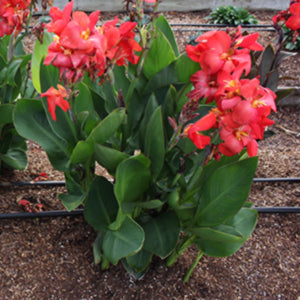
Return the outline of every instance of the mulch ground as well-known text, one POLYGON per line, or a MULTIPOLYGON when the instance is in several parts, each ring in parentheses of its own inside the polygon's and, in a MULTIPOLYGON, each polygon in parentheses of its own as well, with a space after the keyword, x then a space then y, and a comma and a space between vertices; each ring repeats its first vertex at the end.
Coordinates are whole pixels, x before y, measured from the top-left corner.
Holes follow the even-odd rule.
MULTIPOLYGON (((203 257, 191 277, 189 283, 183 283, 183 277, 198 252, 193 248, 187 250, 173 267, 167 268, 162 260, 156 258, 151 265, 149 271, 142 280, 134 280, 123 268, 121 264, 104 271, 93 262, 92 245, 96 236, 93 230, 82 217, 0 220, 0 299, 151 299, 299 299, 300 266, 299 261, 299 214, 260 214, 256 228, 252 236, 237 253, 230 257, 224 258, 203 257)), ((259 164, 255 177, 299 177, 300 163, 300 107, 280 107, 277 114, 271 114, 276 123, 271 129, 276 134, 259 144, 259 164)), ((23 188, 1 187, 0 202, 0 213, 22 212, 17 202, 21 197, 35 203, 41 203, 46 210, 63 209, 62 204, 57 199, 57 195, 63 191, 65 187, 33 188, 23 188)), ((299 206, 300 187, 298 183, 254 183, 248 199, 258 206, 299 206)), ((52 168, 43 149, 30 140, 28 146, 29 165, 25 171, 2 172, 0 182, 32 181, 42 172, 48 173, 49 180, 63 180, 63 175, 52 168)), ((174 21, 202 22, 201 13, 179 14, 167 13, 168 19, 174 21)), ((284 67, 282 72, 299 74, 299 56, 284 67)), ((259 13, 261 22, 268 21, 272 12, 259 13)), ((298 85, 299 75, 291 84, 298 85)))

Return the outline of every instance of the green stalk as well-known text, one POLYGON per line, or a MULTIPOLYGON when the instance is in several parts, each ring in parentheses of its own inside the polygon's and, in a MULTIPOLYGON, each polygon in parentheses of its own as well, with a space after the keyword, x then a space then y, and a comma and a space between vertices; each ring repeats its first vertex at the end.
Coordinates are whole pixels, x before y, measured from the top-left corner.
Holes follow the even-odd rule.
POLYGON ((204 253, 203 251, 199 251, 197 256, 193 263, 184 277, 184 282, 188 282, 189 279, 193 271, 197 265, 204 253))
POLYGON ((192 237, 187 237, 187 238, 182 240, 176 247, 172 253, 168 258, 166 262, 166 266, 169 267, 173 265, 177 260, 182 253, 190 246, 192 245, 195 238, 195 236, 190 236, 192 237))

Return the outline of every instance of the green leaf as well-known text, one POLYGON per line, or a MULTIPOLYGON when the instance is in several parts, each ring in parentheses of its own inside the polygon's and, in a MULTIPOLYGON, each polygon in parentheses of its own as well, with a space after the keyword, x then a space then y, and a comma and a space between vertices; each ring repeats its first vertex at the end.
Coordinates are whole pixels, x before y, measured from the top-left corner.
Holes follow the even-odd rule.
POLYGON ((148 158, 141 154, 139 155, 130 157, 118 165, 116 172, 116 182, 114 186, 114 191, 117 199, 120 204, 126 202, 133 202, 139 200, 143 195, 143 194, 148 188, 150 184, 151 175, 150 170, 150 162, 148 158))
POLYGON ((164 132, 163 125, 161 107, 158 107, 154 112, 151 117, 146 130, 145 141, 145 149, 144 151, 146 156, 150 158, 151 162, 152 179, 155 180, 158 176, 164 164, 165 144, 164 132))
POLYGON ((162 15, 161 15, 156 19, 155 24, 167 38, 171 45, 175 55, 178 56, 179 56, 179 51, 175 38, 174 34, 168 22, 164 16, 162 15))
POLYGON ((205 183, 196 216, 195 217, 198 226, 213 226, 221 224, 227 219, 232 218, 239 210, 243 205, 247 199, 256 168, 257 162, 257 157, 252 157, 222 167, 216 170, 205 183))
POLYGON ((57 169, 61 171, 67 170, 67 166, 69 161, 70 155, 67 150, 67 143, 56 135, 49 124, 41 101, 32 99, 20 99, 16 104, 13 117, 16 129, 20 135, 24 137, 35 141, 44 148, 53 166, 57 169))
POLYGON ((116 132, 123 122, 125 118, 125 109, 123 108, 117 108, 112 112, 95 127, 87 139, 87 142, 95 142, 99 144, 101 144, 105 142, 116 132))
POLYGON ((68 150, 73 148, 76 144, 78 140, 77 134, 74 122, 72 121, 68 112, 64 112, 61 108, 57 107, 56 110, 56 121, 53 120, 48 110, 48 107, 46 98, 42 98, 41 102, 43 103, 44 109, 45 112, 48 120, 49 125, 51 126, 53 132, 68 143, 68 150))
MULTIPOLYGON (((135 276, 135 278, 141 279, 146 272, 143 271, 146 271, 151 262, 152 257, 152 253, 143 249, 142 248, 139 252, 126 258, 126 263, 127 261, 128 266, 124 266, 131 274, 135 276), (128 270, 128 268, 129 266, 132 270, 128 270)), ((123 259, 121 263, 124 263, 123 259)))
POLYGON ((12 104, 1 104, 0 107, 0 133, 4 125, 8 124, 13 122, 13 113, 14 105, 12 104))
POLYGON ((46 31, 45 30, 43 39, 43 43, 40 43, 39 40, 36 41, 33 54, 32 57, 31 66, 32 78, 33 84, 36 90, 40 93, 42 92, 41 88, 40 75, 40 71, 41 63, 43 59, 46 55, 48 51, 48 47, 53 40, 53 38, 54 34, 46 31))
POLYGON ((205 252, 206 255, 218 257, 222 257, 229 256, 235 253, 250 236, 254 229, 256 224, 257 218, 257 211, 247 208, 242 208, 232 219, 224 223, 223 227, 216 227, 218 230, 218 239, 215 234, 214 236, 209 236, 198 238, 195 241, 196 246, 201 250, 205 252), (239 241, 234 241, 234 238, 229 238, 232 234, 232 230, 241 234, 244 238, 237 240, 239 241), (223 238, 219 235, 222 234, 223 238))
POLYGON ((106 231, 109 225, 113 222, 116 217, 118 210, 118 204, 114 195, 113 190, 113 185, 108 180, 103 177, 96 176, 94 179, 89 192, 85 206, 84 210, 84 214, 85 218, 90 225, 96 230, 102 231, 106 231))
POLYGON ((109 230, 105 233, 103 243, 103 251, 106 258, 112 263, 116 265, 120 259, 128 256, 136 254, 140 249, 141 251, 144 241, 144 233, 142 227, 129 217, 126 217, 120 227, 116 230, 109 230))
POLYGON ((62 202, 65 207, 68 211, 71 211, 75 209, 83 203, 86 197, 86 193, 85 193, 78 195, 71 194, 67 194, 61 193, 63 194, 59 194, 58 197, 62 202))
POLYGON ((157 29, 157 36, 154 40, 151 45, 143 66, 143 72, 145 76, 149 79, 155 74, 157 73, 167 66, 176 59, 174 52, 170 43, 166 37, 161 31, 160 29, 157 29))
POLYGON ((153 75, 144 89, 144 94, 152 93, 154 91, 160 88, 168 86, 172 84, 188 83, 190 80, 190 76, 194 74, 195 72, 199 70, 199 64, 195 62, 188 58, 186 54, 181 54, 177 59, 167 66, 158 72, 153 75))
POLYGON ((165 213, 161 214, 155 218, 151 218, 147 223, 142 224, 145 234, 145 238, 144 249, 159 256, 163 258, 167 257, 174 249, 178 241, 180 230, 180 225, 179 220, 177 216, 173 211, 170 211, 165 213))
POLYGON ((24 170, 26 168, 27 164, 27 159, 26 150, 27 149, 23 150, 16 148, 11 147, 8 150, 5 154, 1 154, 0 152, 0 160, 1 160, 10 167, 14 169, 20 170, 24 170))
POLYGON ((226 225, 218 225, 220 226, 210 227, 197 227, 189 229, 194 235, 203 239, 208 240, 219 242, 237 242, 243 239, 244 237, 240 232, 236 231, 233 227, 226 225))
POLYGON ((39 77, 40 75, 40 85, 41 93, 45 92, 52 86, 56 88, 58 83, 59 83, 59 69, 55 67, 52 65, 44 65, 43 60, 41 64, 39 70, 40 72, 39 77))
POLYGON ((8 66, 6 76, 6 82, 7 84, 12 86, 16 84, 16 75, 23 61, 22 59, 15 59, 17 60, 13 60, 8 66))
POLYGON ((74 148, 70 158, 70 162, 74 164, 83 163, 87 161, 93 156, 94 152, 94 147, 93 143, 91 143, 84 141, 79 141, 74 148))
POLYGON ((97 144, 95 144, 95 156, 97 161, 100 165, 106 169, 107 169, 110 174, 114 175, 119 164, 126 159, 129 158, 129 155, 123 152, 121 152, 112 148, 97 144))
POLYGON ((78 90, 79 92, 75 99, 74 105, 73 107, 73 111, 76 115, 83 111, 92 112, 94 111, 94 106, 92 96, 90 90, 87 85, 81 82, 78 86, 78 90))
POLYGON ((157 199, 153 199, 155 200, 151 200, 143 202, 128 202, 122 203, 122 208, 125 213, 130 213, 135 209, 133 208, 139 207, 139 208, 152 210, 153 209, 157 209, 163 206, 164 204, 165 203, 157 199))

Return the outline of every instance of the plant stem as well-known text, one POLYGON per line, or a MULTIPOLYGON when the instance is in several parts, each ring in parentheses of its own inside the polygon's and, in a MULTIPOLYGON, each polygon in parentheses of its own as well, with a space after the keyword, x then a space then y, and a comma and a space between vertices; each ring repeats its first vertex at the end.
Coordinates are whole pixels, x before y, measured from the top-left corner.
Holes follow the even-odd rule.
POLYGON ((173 265, 177 260, 180 255, 193 243, 195 236, 192 236, 182 240, 178 245, 173 252, 168 258, 166 262, 166 266, 169 267, 173 265))
POLYGON ((204 253, 203 251, 199 251, 196 258, 193 263, 184 277, 184 282, 188 282, 189 279, 194 269, 197 265, 204 253))

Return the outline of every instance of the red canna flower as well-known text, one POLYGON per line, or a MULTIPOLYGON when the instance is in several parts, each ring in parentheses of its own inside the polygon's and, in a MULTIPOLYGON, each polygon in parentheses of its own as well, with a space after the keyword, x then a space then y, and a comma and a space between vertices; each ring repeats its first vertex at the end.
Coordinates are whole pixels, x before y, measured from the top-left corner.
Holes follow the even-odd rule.
POLYGON ((215 125, 216 121, 216 117, 214 113, 210 113, 203 117, 195 123, 187 126, 184 131, 195 145, 196 147, 200 149, 204 149, 206 146, 210 144, 211 138, 201 133, 202 131, 206 131, 210 129, 215 125))
POLYGON ((56 121, 56 114, 55 112, 56 106, 59 106, 62 110, 66 112, 70 107, 69 102, 63 98, 68 98, 69 96, 65 88, 62 86, 58 84, 58 86, 57 84, 58 90, 52 87, 49 88, 46 92, 41 94, 42 97, 47 97, 48 110, 53 120, 56 121))
POLYGON ((205 71, 199 70, 201 71, 198 71, 190 77, 190 81, 194 84, 194 89, 186 95, 191 99, 195 99, 198 100, 201 98, 206 98, 206 103, 208 103, 212 102, 215 98, 215 94, 218 88, 216 76, 214 75, 209 75, 204 72, 205 71))
POLYGON ((287 20, 285 24, 286 26, 292 30, 299 30, 300 28, 300 3, 295 3, 290 6, 289 10, 291 14, 291 15, 287 20))
POLYGON ((29 0, 1 0, 0 5, 0 37, 14 33, 16 37, 22 29, 22 25, 27 22, 27 18, 29 14, 29 8, 31 1, 29 0))
POLYGON ((56 36, 48 49, 48 54, 45 59, 45 65, 51 64, 59 68, 60 74, 60 78, 69 83, 75 82, 82 79, 85 72, 87 72, 93 81, 98 77, 102 76, 107 69, 115 64, 120 66, 130 62, 134 64, 138 63, 138 57, 134 52, 141 51, 141 47, 134 39, 135 35, 134 30, 137 23, 129 22, 124 22, 118 29, 117 24, 119 22, 118 18, 105 23, 102 27, 97 27, 96 24, 99 18, 100 11, 96 11, 89 15, 89 16, 83 12, 79 11, 72 12, 73 2, 69 2, 62 12, 59 8, 51 8, 50 13, 52 21, 47 27, 49 32, 54 32, 56 36))

